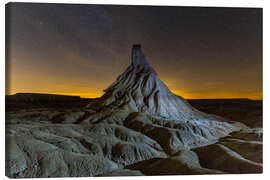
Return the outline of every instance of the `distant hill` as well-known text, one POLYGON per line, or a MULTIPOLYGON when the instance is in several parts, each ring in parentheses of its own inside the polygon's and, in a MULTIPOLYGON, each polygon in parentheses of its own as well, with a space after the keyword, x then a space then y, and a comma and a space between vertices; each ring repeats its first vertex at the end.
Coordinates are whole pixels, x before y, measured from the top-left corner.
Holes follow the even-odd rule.
POLYGON ((74 102, 83 101, 87 101, 92 100, 87 98, 82 98, 79 96, 58 95, 54 94, 33 93, 17 93, 13 95, 6 95, 6 100, 9 102, 47 102, 74 102))

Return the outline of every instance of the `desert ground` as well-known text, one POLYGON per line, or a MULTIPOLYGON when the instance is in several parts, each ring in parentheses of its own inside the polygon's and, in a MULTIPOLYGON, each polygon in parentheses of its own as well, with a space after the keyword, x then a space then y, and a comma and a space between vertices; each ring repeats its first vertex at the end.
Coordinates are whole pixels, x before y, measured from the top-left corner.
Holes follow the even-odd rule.
MULTIPOLYGON (((29 177, 96 176, 126 176, 149 175, 209 174, 232 173, 262 173, 262 102, 244 99, 212 100, 188 100, 191 104, 199 110, 212 114, 223 116, 243 123, 251 128, 232 133, 220 139, 212 144, 196 148, 183 149, 173 152, 174 146, 167 145, 179 139, 175 135, 179 129, 176 122, 164 124, 160 130, 147 126, 149 130, 153 128, 152 132, 148 133, 141 130, 139 125, 131 125, 135 128, 125 125, 125 119, 124 124, 99 122, 90 118, 93 112, 84 108, 91 99, 84 99, 76 98, 71 100, 45 101, 40 102, 23 100, 16 101, 7 99, 6 130, 6 175, 13 178, 29 177), (84 121, 89 123, 80 124, 84 121)), ((141 120, 133 120, 136 124, 141 120)))

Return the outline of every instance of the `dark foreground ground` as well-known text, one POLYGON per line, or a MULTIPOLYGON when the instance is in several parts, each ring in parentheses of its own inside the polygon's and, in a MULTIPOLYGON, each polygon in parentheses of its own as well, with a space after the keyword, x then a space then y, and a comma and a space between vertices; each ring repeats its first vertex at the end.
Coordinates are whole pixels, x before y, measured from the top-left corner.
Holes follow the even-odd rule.
POLYGON ((153 175, 215 174, 262 173, 262 101, 242 99, 188 100, 191 105, 201 111, 223 117, 240 123, 233 123, 229 124, 222 122, 199 119, 193 122, 190 121, 186 123, 170 120, 157 119, 142 113, 135 113, 129 114, 124 111, 111 113, 103 112, 99 113, 84 107, 93 99, 83 99, 79 97, 39 94, 18 94, 11 96, 6 96, 6 175, 11 178, 38 177, 65 177, 108 176, 130 176, 153 175))
MULTIPOLYGON (((187 100, 192 106, 201 111, 206 113, 213 114, 236 121, 241 122, 245 124, 250 127, 262 127, 262 100, 238 99, 198 99, 194 100, 187 100)), ((83 108, 93 99, 85 98, 81 98, 77 96, 48 95, 46 94, 34 94, 36 95, 25 93, 19 93, 15 95, 6 96, 6 112, 19 110, 26 109, 38 108, 63 109, 71 108, 72 109, 83 108)))
POLYGON ((198 100, 188 100, 191 105, 199 110, 204 112, 221 116, 230 119, 234 121, 242 122, 250 127, 262 127, 262 100, 237 99, 200 99, 198 100))

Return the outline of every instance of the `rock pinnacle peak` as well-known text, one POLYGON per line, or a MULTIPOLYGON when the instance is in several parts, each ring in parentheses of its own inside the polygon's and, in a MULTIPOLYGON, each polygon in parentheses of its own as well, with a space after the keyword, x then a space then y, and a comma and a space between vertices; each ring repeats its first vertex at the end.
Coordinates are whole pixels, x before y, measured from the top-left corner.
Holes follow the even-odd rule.
POLYGON ((141 45, 139 44, 135 44, 134 46, 133 44, 132 51, 132 56, 131 54, 132 58, 131 58, 132 60, 132 66, 135 67, 141 67, 150 66, 145 57, 141 49, 141 45))

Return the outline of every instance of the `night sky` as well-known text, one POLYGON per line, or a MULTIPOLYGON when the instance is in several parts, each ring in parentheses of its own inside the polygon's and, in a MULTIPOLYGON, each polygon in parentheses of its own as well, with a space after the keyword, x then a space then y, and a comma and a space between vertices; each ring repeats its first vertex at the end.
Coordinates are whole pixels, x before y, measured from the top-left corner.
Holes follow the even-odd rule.
POLYGON ((12 3, 8 6, 7 30, 8 34, 7 41, 7 94, 13 94, 19 92, 53 93, 57 94, 78 95, 84 97, 100 97, 104 90, 131 64, 131 49, 133 44, 141 44, 144 53, 149 62, 156 71, 160 79, 175 93, 186 98, 241 98, 262 99, 262 8, 220 8, 141 6, 76 5, 52 4, 34 4, 12 3))

